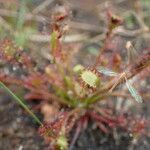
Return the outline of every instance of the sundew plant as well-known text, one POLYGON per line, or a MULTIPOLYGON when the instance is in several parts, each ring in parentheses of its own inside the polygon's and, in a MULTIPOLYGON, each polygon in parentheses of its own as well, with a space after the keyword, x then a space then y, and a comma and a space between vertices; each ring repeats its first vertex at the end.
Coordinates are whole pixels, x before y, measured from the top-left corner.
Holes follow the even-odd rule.
MULTIPOLYGON (((95 124, 97 128, 106 134, 117 128, 121 128, 137 137, 142 133, 146 125, 147 120, 140 119, 135 117, 131 118, 124 115, 126 112, 122 110, 119 114, 114 113, 115 107, 108 107, 109 101, 115 101, 116 97, 121 97, 132 102, 136 105, 142 105, 148 95, 148 91, 142 91, 140 87, 140 81, 146 80, 149 74, 150 58, 150 49, 143 49, 141 53, 138 53, 130 41, 128 41, 126 45, 122 46, 126 49, 126 56, 122 56, 121 52, 113 50, 113 46, 110 41, 114 38, 114 32, 119 26, 123 24, 123 19, 116 15, 111 10, 107 11, 106 19, 107 21, 107 30, 105 34, 105 38, 101 41, 102 45, 93 64, 86 66, 79 63, 75 64, 70 63, 76 58, 73 56, 74 51, 69 51, 70 47, 65 45, 63 41, 67 33, 68 29, 66 23, 70 18, 70 13, 67 8, 61 6, 54 10, 50 19, 50 33, 48 59, 40 69, 39 65, 41 62, 34 59, 30 52, 31 50, 24 47, 24 43, 30 36, 33 31, 27 36, 21 36, 23 29, 25 33, 25 18, 24 16, 26 11, 25 4, 22 4, 23 8, 20 7, 17 25, 17 30, 14 37, 10 38, 6 37, 0 42, 0 59, 1 63, 0 72, 0 86, 21 105, 35 121, 39 126, 39 134, 44 137, 45 141, 49 143, 53 149, 57 149, 66 150, 73 146, 79 135, 82 130, 83 129, 87 128, 89 123, 95 124), (43 113, 45 120, 41 122, 39 119, 25 102, 25 101, 39 100, 38 109, 41 113, 44 107, 48 108, 47 112, 43 113), (23 101, 11 88, 13 86, 22 88, 25 92, 23 101), (16 68, 22 72, 19 75, 12 72, 7 73, 5 69, 9 66, 16 68), (70 133, 74 130, 74 135, 70 139, 70 133), (110 51, 111 55, 107 55, 108 51, 110 51), (112 49, 107 49, 111 45, 112 49), (138 82, 135 86, 136 79, 138 82), (136 56, 136 60, 132 59, 136 56)), ((72 46, 76 49, 76 45, 72 46)), ((80 59, 84 60, 84 56, 80 59)))

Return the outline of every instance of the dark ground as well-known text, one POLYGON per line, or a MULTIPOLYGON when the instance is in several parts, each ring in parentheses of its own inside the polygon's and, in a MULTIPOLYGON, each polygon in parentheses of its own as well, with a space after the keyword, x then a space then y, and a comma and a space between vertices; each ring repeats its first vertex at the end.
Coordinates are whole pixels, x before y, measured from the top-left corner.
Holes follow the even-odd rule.
MULTIPOLYGON (((37 131, 37 126, 19 106, 8 97, 1 97, 0 102, 0 150, 49 150, 48 146, 45 145, 43 140, 39 135, 37 131)), ((120 136, 118 140, 114 139, 114 137, 111 132, 111 134, 107 135, 96 129, 92 129, 92 125, 84 131, 82 131, 76 143, 71 150, 134 150, 149 150, 150 146, 150 137, 146 136, 148 137, 143 136, 138 142, 138 144, 134 144, 132 139, 129 134, 129 133, 121 131, 121 130, 116 133, 120 136)), ((149 110, 147 107, 149 103, 143 107, 144 112, 145 110, 145 115, 149 115, 149 110)))
POLYGON ((37 126, 32 122, 31 118, 29 118, 19 106, 8 97, 1 97, 0 100, 0 150, 47 150, 47 149, 42 138, 39 135, 37 131, 37 126))

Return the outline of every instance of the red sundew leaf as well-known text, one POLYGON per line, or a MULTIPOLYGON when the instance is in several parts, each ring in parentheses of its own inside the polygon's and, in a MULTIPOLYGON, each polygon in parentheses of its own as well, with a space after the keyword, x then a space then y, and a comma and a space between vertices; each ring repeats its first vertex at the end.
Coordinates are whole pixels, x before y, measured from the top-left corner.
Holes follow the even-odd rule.
POLYGON ((24 53, 21 54, 19 58, 18 56, 18 62, 24 65, 25 66, 27 66, 29 68, 33 68, 33 63, 31 57, 24 52, 24 53))
POLYGON ((118 119, 118 124, 119 124, 123 127, 127 126, 127 120, 124 116, 120 116, 116 119, 118 119))
POLYGON ((0 42, 0 56, 1 60, 5 63, 17 64, 18 65, 20 64, 29 68, 33 68, 33 63, 30 56, 24 51, 23 50, 23 49, 16 46, 13 42, 14 41, 12 41, 8 39, 4 39, 4 40, 0 42))
POLYGON ((52 54, 55 59, 65 60, 64 59, 65 55, 62 51, 62 47, 59 37, 60 39, 59 35, 60 37, 60 33, 59 32, 54 30, 51 35, 51 37, 50 41, 52 54))
POLYGON ((72 149, 74 145, 76 142, 76 141, 78 138, 81 132, 82 128, 82 122, 80 121, 78 121, 77 126, 75 130, 75 132, 73 136, 72 140, 70 144, 70 149, 72 149))
MULTIPOLYGON (((96 113, 90 113, 92 118, 97 121, 100 122, 108 124, 108 125, 113 122, 113 121, 100 115, 96 113)), ((115 120, 115 122, 116 122, 116 121, 115 120)))
POLYGON ((134 134, 138 133, 143 132, 145 128, 147 123, 146 120, 142 119, 140 121, 136 122, 133 129, 133 133, 136 133, 134 134))
POLYGON ((68 17, 68 11, 66 7, 62 6, 56 6, 53 12, 53 16, 52 16, 54 21, 57 22, 58 22, 62 21, 68 17))
POLYGON ((39 73, 34 73, 29 76, 24 78, 24 83, 26 88, 31 87, 39 89, 43 88, 41 89, 46 89, 44 88, 47 80, 46 81, 46 76, 43 75, 39 73))
POLYGON ((0 51, 1 59, 8 61, 13 61, 14 60, 14 56, 17 51, 20 51, 20 49, 16 47, 12 41, 8 39, 4 39, 4 40, 0 42, 1 47, 0 45, 0 51))
POLYGON ((43 100, 44 99, 43 95, 35 93, 29 93, 25 95, 25 99, 28 100, 33 100, 33 99, 38 101, 39 100, 43 100))
POLYGON ((116 54, 113 55, 113 65, 119 68, 121 66, 122 60, 121 56, 120 55, 116 53, 116 54))
POLYGON ((0 80, 4 82, 5 83, 11 84, 22 85, 23 83, 21 79, 13 77, 9 75, 7 75, 3 72, 0 71, 0 80))
POLYGON ((107 13, 108 19, 110 20, 110 24, 112 28, 112 29, 117 26, 121 25, 123 23, 123 19, 120 17, 114 14, 109 10, 107 13))
POLYGON ((50 138, 57 138, 59 135, 62 127, 64 123, 65 119, 66 118, 68 113, 67 112, 63 112, 63 113, 57 115, 57 118, 51 122, 45 123, 44 126, 42 126, 39 130, 40 134, 43 136, 48 136, 50 138))

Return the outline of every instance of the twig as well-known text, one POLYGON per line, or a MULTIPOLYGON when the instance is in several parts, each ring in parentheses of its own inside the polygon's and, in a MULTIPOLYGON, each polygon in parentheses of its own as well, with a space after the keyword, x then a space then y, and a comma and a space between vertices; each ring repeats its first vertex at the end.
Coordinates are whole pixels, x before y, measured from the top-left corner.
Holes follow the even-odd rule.
POLYGON ((105 33, 101 33, 103 34, 97 35, 94 37, 89 39, 88 41, 94 43, 96 43, 105 39, 105 33))
POLYGON ((69 24, 71 28, 73 28, 77 29, 90 31, 100 33, 98 32, 103 32, 104 29, 101 29, 99 26, 92 24, 83 23, 74 21, 70 21, 69 24))
POLYGON ((140 26, 140 27, 144 29, 144 28, 148 28, 143 20, 141 15, 138 14, 138 15, 133 11, 130 12, 134 15, 138 22, 140 26))
MULTIPOLYGON (((30 13, 26 13, 25 18, 25 20, 32 20, 40 22, 44 22, 42 21, 46 19, 46 18, 42 16, 38 15, 35 15, 30 13)), ((0 9, 0 16, 13 17, 17 17, 18 16, 18 12, 14 11, 12 11, 5 9, 0 9)))
POLYGON ((117 28, 113 30, 113 34, 122 36, 127 37, 134 37, 139 35, 143 33, 147 33, 150 32, 150 30, 147 28, 142 28, 135 30, 127 30, 120 26, 120 27, 117 28))
MULTIPOLYGON (((63 38, 62 41, 67 43, 74 42, 86 41, 88 39, 88 35, 84 34, 76 34, 72 35, 68 35, 63 38)), ((51 35, 50 37, 50 35, 46 35, 34 34, 36 35, 32 35, 29 37, 29 41, 30 40, 34 42, 40 42, 45 43, 50 42, 51 35)))

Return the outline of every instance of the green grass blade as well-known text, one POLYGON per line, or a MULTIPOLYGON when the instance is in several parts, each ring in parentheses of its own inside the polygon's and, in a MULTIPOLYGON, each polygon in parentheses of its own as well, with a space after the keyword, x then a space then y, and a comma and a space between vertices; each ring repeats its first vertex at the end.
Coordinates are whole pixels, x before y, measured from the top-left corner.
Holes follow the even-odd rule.
POLYGON ((36 122, 41 126, 43 126, 42 122, 38 119, 36 115, 30 110, 26 104, 24 104, 22 100, 18 97, 4 84, 0 81, 0 84, 6 92, 8 92, 14 99, 15 100, 25 109, 36 122))
POLYGON ((98 67, 97 69, 98 71, 99 72, 107 76, 115 76, 113 77, 118 76, 118 73, 115 72, 107 68, 100 66, 102 67, 98 67))
POLYGON ((136 90, 130 83, 127 79, 126 81, 126 85, 128 89, 131 94, 135 99, 137 102, 142 103, 143 102, 142 98, 136 90))

